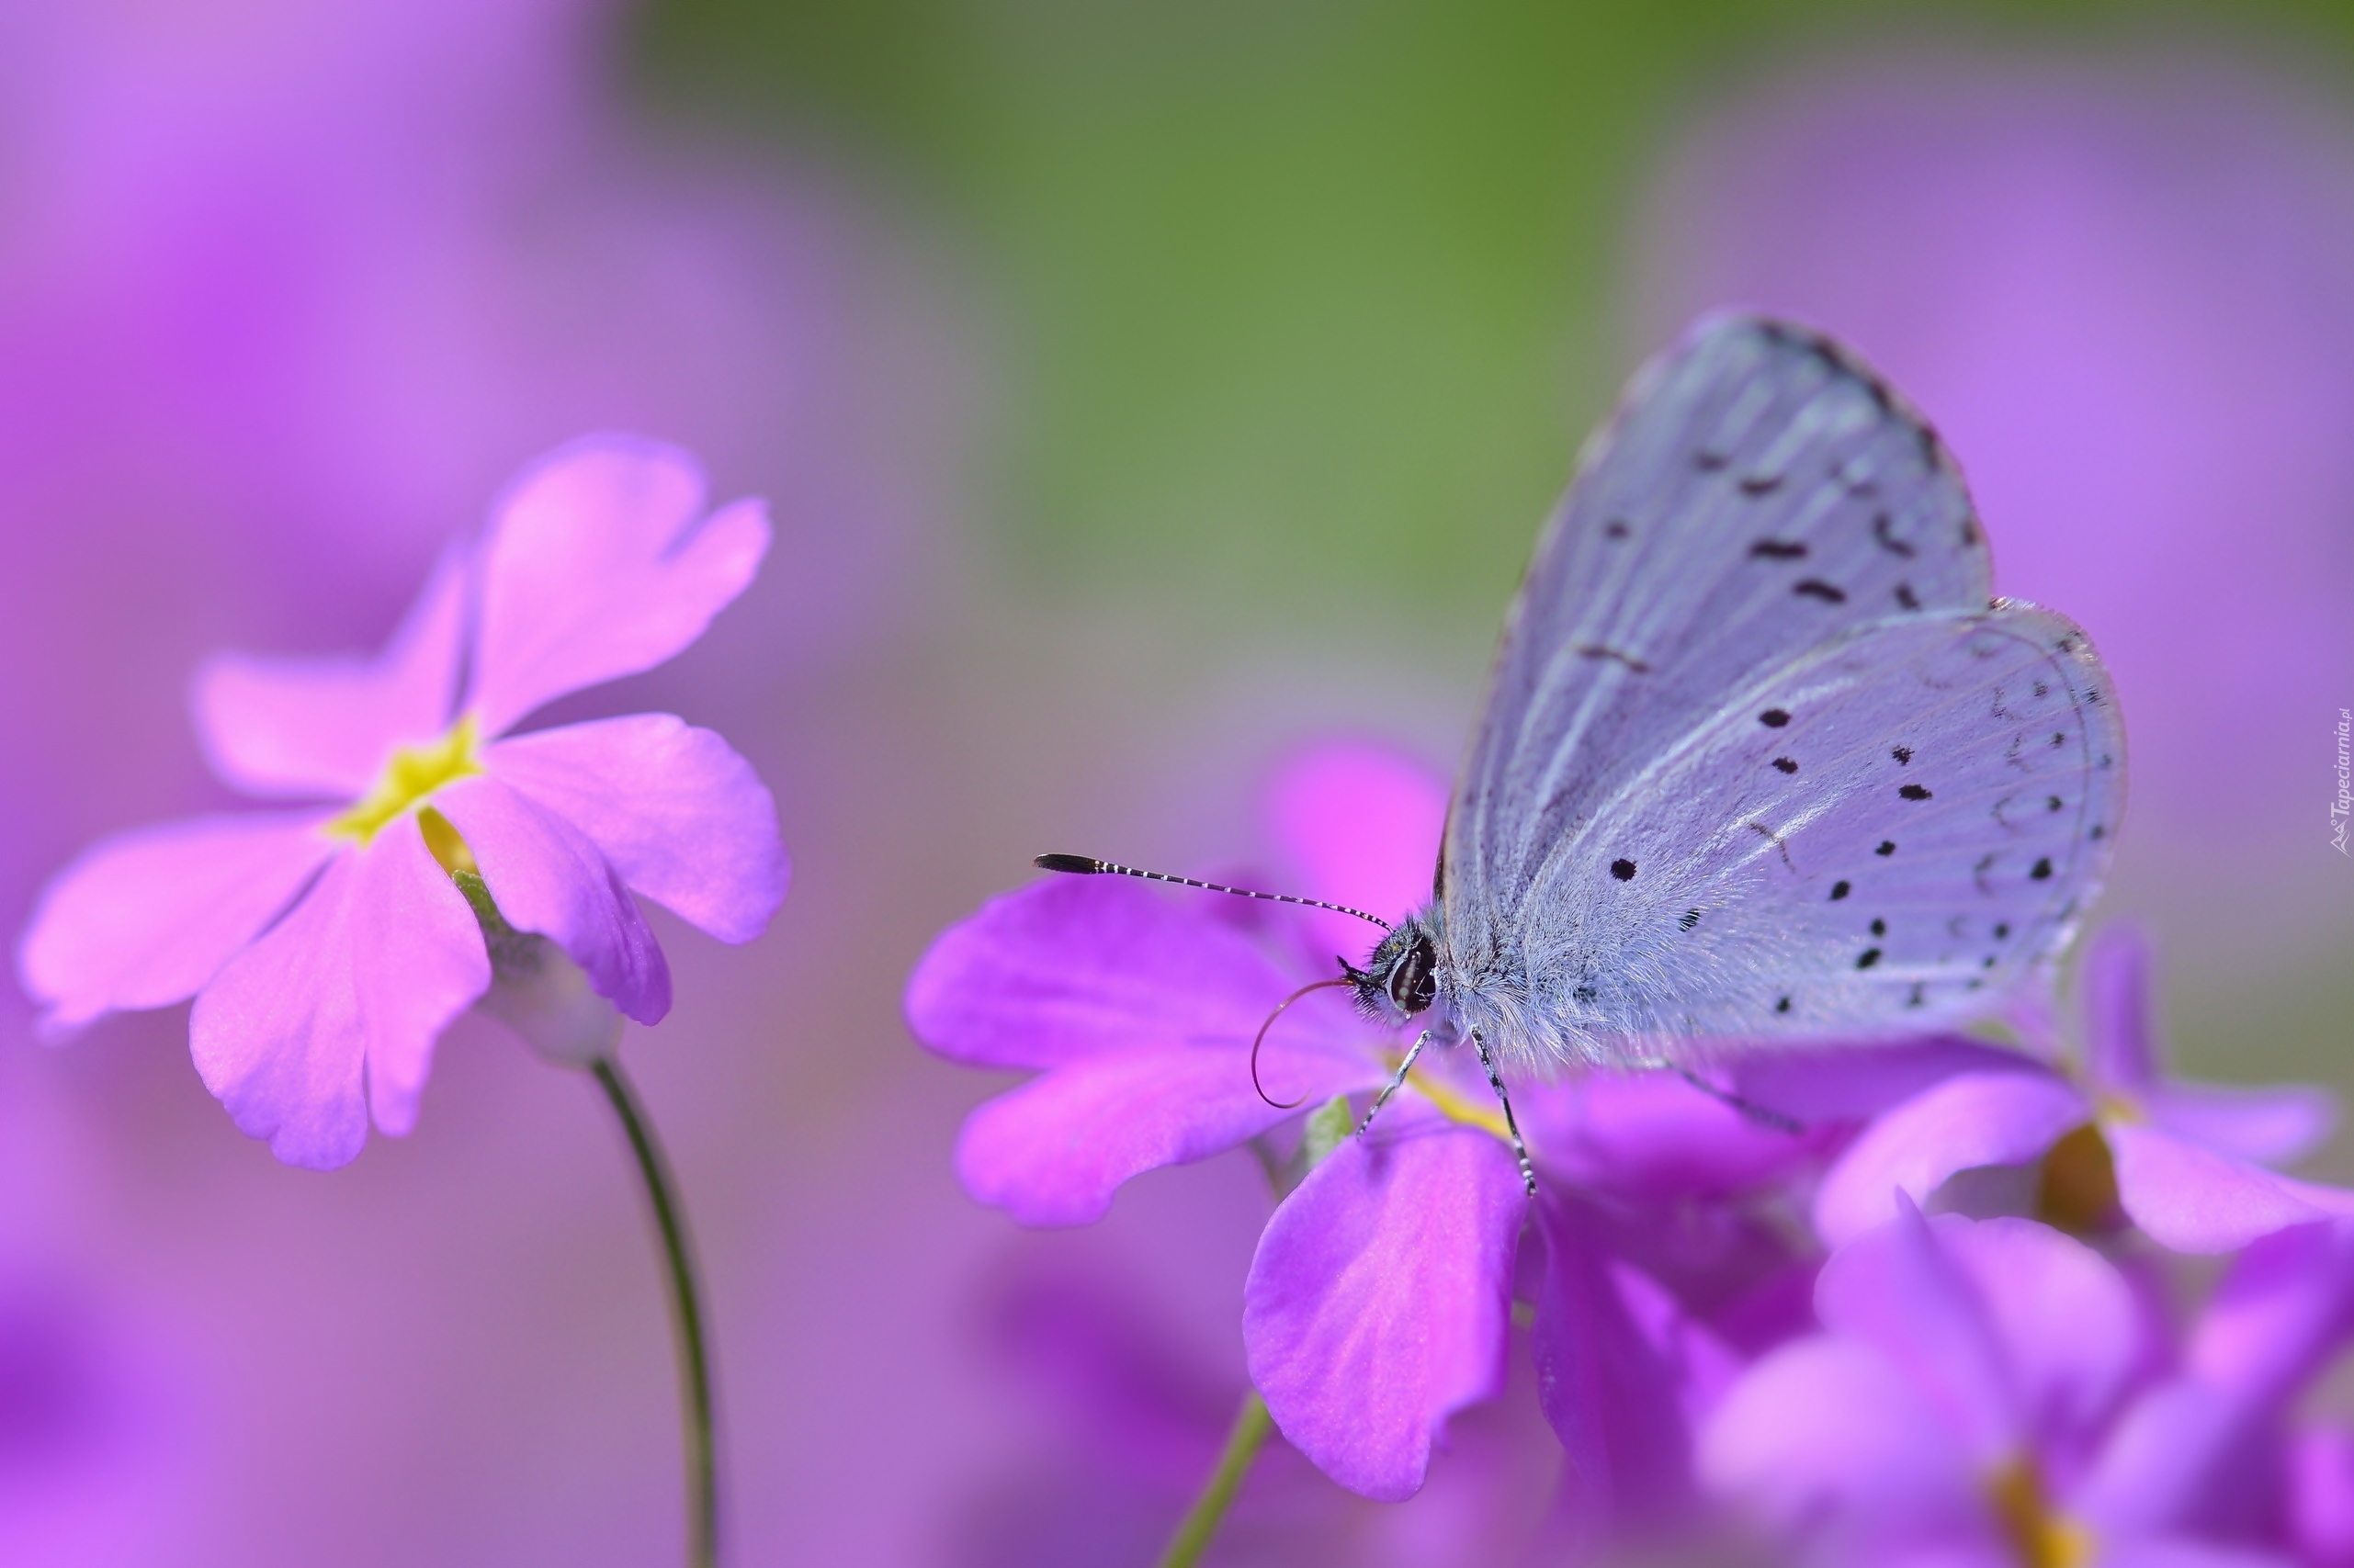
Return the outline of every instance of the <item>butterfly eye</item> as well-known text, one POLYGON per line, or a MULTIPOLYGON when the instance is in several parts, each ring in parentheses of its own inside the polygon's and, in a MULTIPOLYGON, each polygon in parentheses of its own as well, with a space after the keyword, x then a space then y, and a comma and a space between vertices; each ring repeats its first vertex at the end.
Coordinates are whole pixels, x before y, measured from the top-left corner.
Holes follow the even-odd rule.
POLYGON ((1386 987, 1391 1001, 1409 1016, 1431 1007, 1435 994, 1435 954, 1432 943, 1425 937, 1418 940, 1398 960, 1389 974, 1386 987))

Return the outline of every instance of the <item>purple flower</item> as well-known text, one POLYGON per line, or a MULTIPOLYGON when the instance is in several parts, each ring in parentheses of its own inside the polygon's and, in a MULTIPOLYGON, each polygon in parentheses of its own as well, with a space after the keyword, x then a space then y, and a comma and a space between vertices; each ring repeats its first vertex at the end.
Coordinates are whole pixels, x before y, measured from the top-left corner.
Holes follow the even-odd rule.
MULTIPOLYGON (((1862 1119, 1946 1073, 1982 1067, 2005 1054, 1959 1041, 1813 1055, 1741 1065, 1732 1087, 1810 1122, 1804 1136, 1757 1124, 1680 1081, 1658 1076, 1515 1086, 1515 1104, 1549 1190, 1537 1210, 1549 1270, 1535 1298, 1535 1339, 1548 1414, 1585 1471, 1591 1512, 1635 1517, 1659 1512, 1688 1483, 1687 1425, 1743 1345, 1769 1337, 1791 1318, 1779 1305, 1805 1269, 1782 1228, 1725 1201, 1811 1168, 1862 1119)), ((1323 967, 1317 955, 1364 950, 1360 922, 1104 879, 1052 878, 995 899, 939 939, 911 978, 906 1010, 917 1037, 954 1060, 1037 1075, 971 1114, 956 1153, 965 1187, 1028 1224, 1080 1224, 1102 1216, 1119 1183, 1151 1168, 1203 1158, 1269 1133, 1298 1113, 1262 1101, 1249 1074, 1249 1045, 1276 1003, 1323 967)), ((1243 1333, 1251 1377, 1285 1437, 1335 1480, 1372 1498, 1401 1498, 1418 1490, 1450 1416, 1500 1388, 1527 1203, 1495 1103, 1475 1066, 1428 1054, 1367 1138, 1342 1137, 1281 1201, 1262 1235, 1246 1285, 1243 1333)), ((1374 910, 1408 908, 1425 887, 1444 814, 1444 785, 1426 770, 1368 746, 1309 752, 1273 789, 1274 831, 1304 890, 1374 910)), ((1393 1072, 1405 1043, 1322 994, 1287 1010, 1268 1034, 1262 1072, 1272 1095, 1313 1105, 1374 1090, 1393 1072)))
POLYGON ((2088 1043, 2080 1080, 2018 1058, 2009 1069, 1950 1077, 1884 1116, 1852 1145, 1818 1188, 1814 1213, 1817 1231, 1835 1247, 1887 1219, 1892 1192, 1921 1202, 1951 1176, 1971 1168, 2044 1161, 2041 1206, 2046 1214, 2081 1226, 2103 1224, 2115 1208, 2159 1244, 2181 1252, 2231 1251, 2261 1235, 2354 1210, 2354 1192, 2296 1180, 2267 1168, 2302 1156, 2327 1136, 2334 1110, 2326 1091, 2305 1088, 2242 1089, 2192 1084, 2161 1077, 2152 1038, 2148 945, 2131 930, 2111 928, 2095 942, 2087 963, 2088 1043))
MULTIPOLYGON (((1890 1223, 1857 1239, 1825 1264, 1815 1294, 1822 1331, 1770 1352, 1745 1373, 1707 1421, 1699 1462, 1706 1484, 1798 1545, 1808 1562, 1888 1565, 2249 1564, 2280 1561, 2239 1540, 2190 1529, 2184 1500, 2220 1478, 2144 1439, 2136 1400, 2160 1351, 2148 1313, 2122 1275, 2088 1247, 2030 1220, 1924 1217, 1907 1203, 1890 1223)), ((2213 1427, 2204 1416, 2178 1425, 2177 1437, 2213 1427)))
MULTIPOLYGON (((556 696, 660 664, 687 647, 753 576, 769 539, 760 503, 742 501, 707 516, 700 472, 684 453, 651 443, 606 436, 575 443, 526 469, 499 505, 478 547, 449 552, 384 655, 374 660, 216 657, 198 672, 192 704, 208 755, 222 780, 254 796, 333 803, 205 818, 131 831, 96 844, 49 885, 18 951, 20 975, 52 1035, 67 1034, 110 1010, 164 1006, 195 995, 190 1040, 199 1071, 240 1126, 288 1162, 324 1169, 356 1157, 372 1118, 389 1134, 411 1129, 435 1041, 446 1024, 501 979, 563 984, 526 940, 492 953, 458 877, 477 875, 508 927, 551 941, 620 1013, 651 1024, 669 1009, 669 971, 632 892, 730 942, 755 936, 782 899, 787 869, 767 790, 719 737, 662 714, 629 716, 508 737, 515 725, 556 696)), ((535 1041, 560 1055, 608 1045, 591 1024, 579 1038, 535 1041)))

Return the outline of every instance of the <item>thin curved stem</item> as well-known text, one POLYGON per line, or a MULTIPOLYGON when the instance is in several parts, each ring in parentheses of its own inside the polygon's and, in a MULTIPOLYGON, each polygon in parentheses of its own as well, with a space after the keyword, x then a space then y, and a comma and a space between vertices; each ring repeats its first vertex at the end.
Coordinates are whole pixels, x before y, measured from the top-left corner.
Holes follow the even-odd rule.
POLYGON ((1194 1568, 1216 1535, 1243 1480, 1272 1430, 1272 1420, 1262 1398, 1255 1390, 1249 1391, 1231 1427, 1216 1468, 1159 1561, 1159 1568, 1194 1568))
POLYGON ((690 1568, 714 1568, 719 1560, 718 1460, 709 1358, 699 1275, 676 1185, 641 1101, 616 1059, 596 1060, 592 1069, 624 1126, 646 1189, 665 1257, 681 1386, 687 1494, 687 1563, 690 1568))

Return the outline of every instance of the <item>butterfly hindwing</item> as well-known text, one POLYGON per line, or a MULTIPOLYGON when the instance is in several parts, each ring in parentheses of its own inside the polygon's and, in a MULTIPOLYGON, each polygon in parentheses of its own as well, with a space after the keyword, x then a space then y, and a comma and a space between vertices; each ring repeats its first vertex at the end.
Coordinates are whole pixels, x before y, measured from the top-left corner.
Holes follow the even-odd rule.
POLYGON ((1561 1016, 1576 1018, 1590 1039, 1532 1043, 1532 1048, 1630 1062, 1671 1054, 1669 1041, 1856 1037, 1939 1024, 1982 1010, 2058 946, 2105 871, 2123 799, 2123 736, 2106 677, 2083 634, 2059 615, 2007 602, 1974 615, 1925 615, 1857 629, 1738 687, 1714 715, 1599 806, 1582 845, 1566 846, 1540 867, 1522 938, 1531 976, 1554 974, 1561 1016))
POLYGON ((1639 377, 1619 416, 1590 447, 1571 491, 1543 536, 1505 630, 1483 720, 1457 785, 1443 862, 1447 922, 1459 940, 1492 946, 1519 922, 1541 865, 1590 828, 1593 812, 1647 764, 1711 718, 1730 689, 1820 643, 1872 621, 1984 610, 1989 593, 1987 556, 1960 478, 1930 429, 1879 381, 1825 339, 1775 323, 1737 317, 1704 326, 1639 377))

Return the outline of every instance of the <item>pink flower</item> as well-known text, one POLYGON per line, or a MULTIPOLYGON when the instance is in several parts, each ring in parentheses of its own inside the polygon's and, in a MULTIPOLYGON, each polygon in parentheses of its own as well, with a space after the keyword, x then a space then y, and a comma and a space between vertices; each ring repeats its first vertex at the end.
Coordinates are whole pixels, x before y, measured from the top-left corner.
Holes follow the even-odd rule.
MULTIPOLYGON (((198 671, 192 706, 206 752, 223 781, 254 796, 323 803, 134 829, 94 845, 48 886, 20 946, 19 972, 52 1037, 68 1034, 109 1010, 164 1006, 195 995, 191 1043, 198 1070, 241 1127, 290 1164, 332 1168, 357 1156, 370 1118, 389 1134, 411 1129, 436 1038, 499 977, 503 994, 561 986, 568 970, 546 962, 551 942, 620 1014, 651 1024, 670 1006, 668 966, 631 894, 651 897, 724 942, 749 941, 782 902, 787 870, 771 798, 748 764, 716 735, 663 714, 635 715, 508 737, 515 724, 556 696, 661 664, 690 645, 753 577, 770 536, 761 503, 741 501, 707 516, 700 472, 685 454, 647 441, 599 436, 571 445, 525 471, 475 547, 450 550, 383 656, 374 660, 218 656, 198 671), (462 883, 496 904, 480 922, 462 883)), ((609 1047, 612 1025, 572 1040, 534 1040, 560 1053, 609 1047)))
POLYGON ((1975 1168, 2045 1162, 2043 1207, 2052 1216, 2097 1224, 2114 1208, 2163 1247, 2188 1253, 2225 1253, 2283 1229, 2354 1213, 2354 1191, 2298 1180, 2270 1168, 2299 1159, 2327 1137, 2335 1107, 2326 1090, 2299 1086, 2247 1088, 2197 1084, 2161 1076, 2152 1026, 2148 945, 2129 928, 2111 928, 2094 943, 2087 964, 2088 1047, 2080 1071, 2066 1077, 2022 1058, 2002 1070, 1963 1072, 1930 1088, 1882 1116, 1826 1176, 1813 1206, 1816 1228, 1835 1247, 1888 1219, 1897 1193, 1920 1203, 1952 1175, 1975 1168))

